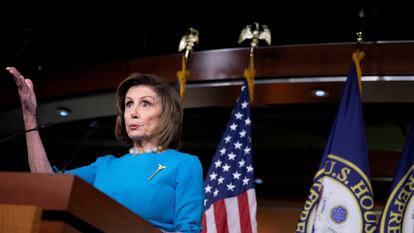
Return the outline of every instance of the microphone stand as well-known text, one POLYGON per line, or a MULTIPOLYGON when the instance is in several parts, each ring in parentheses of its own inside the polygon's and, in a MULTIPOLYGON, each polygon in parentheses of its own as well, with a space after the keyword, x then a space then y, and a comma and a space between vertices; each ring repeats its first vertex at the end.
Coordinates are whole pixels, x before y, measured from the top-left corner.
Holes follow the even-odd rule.
POLYGON ((46 128, 52 125, 53 124, 49 122, 49 123, 42 124, 36 127, 26 130, 22 130, 15 133, 7 137, 0 140, 0 144, 1 143, 5 142, 13 138, 22 134, 24 134, 32 131, 39 130, 46 128))
POLYGON ((84 137, 81 142, 76 149, 74 153, 66 164, 59 173, 63 174, 67 168, 73 161, 74 159, 78 154, 80 150, 84 145, 91 134, 96 131, 99 127, 99 125, 97 121, 93 121, 90 125, 88 131, 84 137))

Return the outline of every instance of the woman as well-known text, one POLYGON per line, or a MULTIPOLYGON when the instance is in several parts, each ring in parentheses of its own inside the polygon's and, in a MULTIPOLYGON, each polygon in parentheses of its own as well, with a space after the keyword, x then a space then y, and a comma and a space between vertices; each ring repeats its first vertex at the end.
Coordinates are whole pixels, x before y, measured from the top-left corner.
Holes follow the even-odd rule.
MULTIPOLYGON (((180 142, 180 138, 183 110, 178 93, 165 81, 153 75, 137 74, 132 74, 119 84, 116 95, 116 123, 115 132, 117 139, 124 143, 132 146, 129 153, 119 158, 109 155, 98 158, 93 164, 64 172, 76 175, 83 179, 122 204, 163 231, 174 232, 200 232, 203 203, 203 191, 202 168, 198 157, 176 151, 180 142)), ((13 67, 5 68, 12 74, 17 84, 22 106, 25 129, 30 129, 37 126, 36 117, 36 98, 31 80, 25 78, 13 67)), ((26 134, 29 163, 32 172, 52 173, 52 169, 44 148, 38 131, 33 131, 26 134)))

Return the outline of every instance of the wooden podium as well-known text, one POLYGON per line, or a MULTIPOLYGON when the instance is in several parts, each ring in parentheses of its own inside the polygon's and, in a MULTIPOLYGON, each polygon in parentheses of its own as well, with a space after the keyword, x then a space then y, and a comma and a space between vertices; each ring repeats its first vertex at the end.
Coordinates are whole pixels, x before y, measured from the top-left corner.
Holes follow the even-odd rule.
MULTIPOLYGON (((73 175, 63 174, 42 174, 11 172, 0 172, 0 232, 7 232, 6 224, 7 219, 16 222, 11 224, 20 224, 28 215, 32 220, 24 226, 19 226, 19 228, 32 227, 32 230, 20 232, 63 233, 82 232, 135 233, 146 232, 144 233, 161 232, 155 227, 95 188, 81 179, 73 175)), ((17 232, 17 228, 10 232, 17 232)))

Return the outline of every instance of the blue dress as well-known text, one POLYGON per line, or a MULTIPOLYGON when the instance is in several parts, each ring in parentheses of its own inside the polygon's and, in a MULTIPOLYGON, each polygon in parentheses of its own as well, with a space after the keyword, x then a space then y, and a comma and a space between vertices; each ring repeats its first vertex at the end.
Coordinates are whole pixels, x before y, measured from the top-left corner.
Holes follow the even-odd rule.
POLYGON ((78 176, 132 211, 155 226, 163 231, 172 232, 200 232, 204 195, 202 167, 199 159, 195 156, 179 152, 175 150, 168 150, 160 153, 144 153, 137 156, 127 154, 119 158, 109 155, 98 158, 93 164, 65 172, 67 174, 73 174, 78 176), (159 171, 150 179, 149 178, 157 169, 161 165, 166 167, 159 171))

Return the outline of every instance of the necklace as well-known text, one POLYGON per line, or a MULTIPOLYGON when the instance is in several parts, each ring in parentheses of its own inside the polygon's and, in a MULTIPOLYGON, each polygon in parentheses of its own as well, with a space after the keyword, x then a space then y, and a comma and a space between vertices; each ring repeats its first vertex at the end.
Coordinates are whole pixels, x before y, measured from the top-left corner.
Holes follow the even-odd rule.
POLYGON ((159 153, 165 150, 164 149, 162 146, 158 146, 156 147, 144 149, 143 148, 137 149, 133 148, 135 147, 130 148, 129 153, 134 156, 135 156, 145 153, 159 153))

